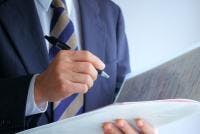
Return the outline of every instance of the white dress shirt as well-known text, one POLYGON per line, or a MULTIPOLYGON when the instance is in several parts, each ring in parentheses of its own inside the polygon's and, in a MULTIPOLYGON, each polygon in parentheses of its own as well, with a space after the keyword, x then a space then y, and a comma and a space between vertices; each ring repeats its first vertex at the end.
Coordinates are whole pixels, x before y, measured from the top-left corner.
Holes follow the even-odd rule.
MULTIPOLYGON (((52 8, 50 7, 52 0, 34 0, 39 17, 41 25, 43 30, 43 34, 45 35, 49 35, 50 31, 50 25, 53 13, 52 8)), ((76 0, 65 0, 67 6, 68 12, 68 14, 74 25, 75 32, 78 44, 78 48, 81 49, 81 32, 80 21, 80 17, 78 1, 76 0)), ((30 83, 29 88, 27 100, 26 109, 26 116, 45 112, 48 106, 48 104, 47 102, 38 106, 37 104, 36 106, 34 95, 34 89, 35 79, 38 74, 35 74, 32 79, 30 83)), ((48 52, 51 47, 51 46, 46 40, 46 45, 48 52)))

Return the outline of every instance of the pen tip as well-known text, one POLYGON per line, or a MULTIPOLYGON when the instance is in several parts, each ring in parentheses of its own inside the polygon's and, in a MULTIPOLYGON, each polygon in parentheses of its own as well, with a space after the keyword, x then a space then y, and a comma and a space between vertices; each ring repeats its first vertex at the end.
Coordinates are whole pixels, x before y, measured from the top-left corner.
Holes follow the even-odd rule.
POLYGON ((101 76, 107 79, 111 78, 110 77, 106 72, 102 71, 101 74, 101 76))

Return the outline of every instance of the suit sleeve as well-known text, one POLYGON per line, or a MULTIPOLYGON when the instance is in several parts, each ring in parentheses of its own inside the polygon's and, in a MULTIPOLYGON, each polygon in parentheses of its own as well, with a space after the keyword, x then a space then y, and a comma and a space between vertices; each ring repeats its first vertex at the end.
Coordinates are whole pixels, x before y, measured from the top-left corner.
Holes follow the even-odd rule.
POLYGON ((117 86, 116 93, 118 93, 120 87, 123 82, 126 75, 126 74, 130 73, 131 69, 130 68, 129 56, 129 52, 127 40, 125 31, 125 27, 124 20, 121 10, 119 8, 119 12, 117 26, 117 43, 118 47, 117 52, 118 50, 117 55, 118 53, 117 58, 118 58, 117 69, 117 86))
POLYGON ((0 133, 7 132, 11 133, 23 130, 25 126, 25 115, 26 103, 28 91, 29 86, 32 75, 28 76, 24 76, 16 78, 0 79, 0 109, 1 107, 0 114, 0 133))
POLYGON ((13 133, 21 131, 28 128, 35 127, 41 115, 42 114, 32 115, 34 116, 25 117, 27 98, 28 93, 31 79, 34 76, 30 72, 26 71, 21 60, 18 56, 18 54, 12 44, 12 41, 6 30, 0 21, 0 134, 3 133, 13 133))

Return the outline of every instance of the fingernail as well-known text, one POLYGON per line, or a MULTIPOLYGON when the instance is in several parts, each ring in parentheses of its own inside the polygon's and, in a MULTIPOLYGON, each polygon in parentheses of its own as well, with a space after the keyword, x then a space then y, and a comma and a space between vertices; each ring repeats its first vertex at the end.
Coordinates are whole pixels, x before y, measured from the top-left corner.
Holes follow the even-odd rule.
POLYGON ((117 126, 121 128, 124 127, 124 124, 122 120, 117 120, 117 126))
POLYGON ((103 69, 105 68, 105 64, 102 60, 101 62, 101 65, 103 69))
POLYGON ((118 123, 119 127, 124 127, 124 123, 122 122, 120 122, 118 123))
POLYGON ((103 62, 102 66, 102 70, 106 69, 105 68, 105 64, 103 62))
POLYGON ((112 126, 110 125, 112 124, 104 123, 103 124, 103 129, 107 132, 109 132, 110 131, 112 126))
POLYGON ((124 123, 120 122, 118 125, 120 126, 118 127, 122 127, 120 128, 124 127, 124 123))
POLYGON ((144 124, 142 120, 137 120, 137 122, 136 122, 138 127, 143 127, 144 124))

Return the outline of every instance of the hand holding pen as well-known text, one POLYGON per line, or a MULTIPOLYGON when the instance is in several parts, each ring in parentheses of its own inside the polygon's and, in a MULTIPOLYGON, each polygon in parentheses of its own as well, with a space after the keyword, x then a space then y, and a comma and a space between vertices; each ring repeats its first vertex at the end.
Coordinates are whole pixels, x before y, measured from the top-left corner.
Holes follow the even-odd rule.
MULTIPOLYGON (((59 49, 66 50, 71 50, 70 46, 60 41, 56 38, 52 36, 45 36, 45 40, 46 38, 49 42, 50 43, 54 46, 58 47, 59 49)), ((110 77, 107 73, 102 70, 99 70, 97 69, 99 75, 107 79, 110 77)))
POLYGON ((55 102, 63 99, 77 93, 86 93, 93 85, 95 80, 96 80, 99 73, 102 74, 101 75, 105 73, 100 73, 101 71, 96 71, 98 70, 102 70, 105 68, 105 64, 97 57, 91 53, 87 51, 63 51, 65 50, 69 50, 66 45, 62 45, 62 42, 56 41, 52 43, 52 44, 59 48, 64 49, 64 50, 59 51, 45 70, 40 74, 36 76, 35 75, 34 96, 37 105, 40 105, 47 102, 55 102))

